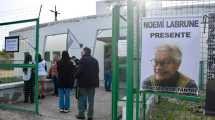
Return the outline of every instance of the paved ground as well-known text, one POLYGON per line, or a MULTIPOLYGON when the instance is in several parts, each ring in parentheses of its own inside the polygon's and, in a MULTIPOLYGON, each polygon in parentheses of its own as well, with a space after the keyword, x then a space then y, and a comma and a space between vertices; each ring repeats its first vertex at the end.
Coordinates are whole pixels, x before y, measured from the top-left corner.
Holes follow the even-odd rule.
MULTIPOLYGON (((71 111, 68 113, 60 113, 58 110, 57 104, 58 100, 58 97, 52 96, 47 96, 46 98, 41 101, 40 112, 41 116, 35 115, 34 115, 31 113, 13 111, 5 110, 0 110, 0 120, 76 120, 75 116, 77 113, 77 102, 75 98, 71 97, 73 99, 71 111)), ((107 92, 102 88, 98 88, 97 90, 96 88, 95 107, 95 116, 94 120, 111 120, 111 92, 107 92)), ((26 107, 33 107, 32 105, 24 104, 21 106, 26 107)))

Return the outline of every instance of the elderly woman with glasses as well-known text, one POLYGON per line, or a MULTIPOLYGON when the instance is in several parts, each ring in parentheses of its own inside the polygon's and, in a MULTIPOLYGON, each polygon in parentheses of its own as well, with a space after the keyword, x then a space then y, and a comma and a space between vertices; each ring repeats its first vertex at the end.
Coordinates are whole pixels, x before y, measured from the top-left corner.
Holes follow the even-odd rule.
POLYGON ((166 87, 167 88, 181 88, 196 89, 197 87, 194 80, 183 74, 178 71, 179 68, 182 60, 182 53, 180 49, 175 45, 166 44, 162 44, 156 48, 155 54, 155 58, 152 60, 154 72, 154 75, 152 75, 147 78, 142 83, 142 88, 145 89, 151 89, 158 88, 162 89, 166 87))

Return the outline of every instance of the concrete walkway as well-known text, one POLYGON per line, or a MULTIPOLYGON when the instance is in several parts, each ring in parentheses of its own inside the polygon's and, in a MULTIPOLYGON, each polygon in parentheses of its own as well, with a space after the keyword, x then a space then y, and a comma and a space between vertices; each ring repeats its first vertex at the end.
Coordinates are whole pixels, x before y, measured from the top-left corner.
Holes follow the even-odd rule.
MULTIPOLYGON (((76 120, 75 116, 78 112, 77 111, 77 100, 73 97, 71 95, 71 99, 73 99, 71 110, 69 113, 60 113, 58 109, 58 97, 52 96, 46 96, 46 98, 41 100, 40 112, 41 116, 35 115, 30 114, 32 113, 26 113, 13 111, 5 110, 0 110, 0 120, 76 120)), ((96 95, 95 100, 94 111, 95 115, 94 116, 94 120, 111 120, 111 92, 107 92, 103 89, 105 88, 99 88, 97 89, 96 90, 96 95)))

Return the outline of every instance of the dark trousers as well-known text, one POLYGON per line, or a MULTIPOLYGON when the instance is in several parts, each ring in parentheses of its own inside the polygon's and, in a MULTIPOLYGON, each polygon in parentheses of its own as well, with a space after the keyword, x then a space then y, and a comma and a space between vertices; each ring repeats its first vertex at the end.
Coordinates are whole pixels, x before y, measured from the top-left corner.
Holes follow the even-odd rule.
POLYGON ((106 91, 110 91, 111 90, 112 78, 111 72, 106 72, 104 77, 105 81, 105 85, 104 83, 105 89, 106 91))
POLYGON ((94 110, 94 100, 95 92, 95 88, 79 88, 79 92, 78 107, 79 115, 81 116, 85 116, 85 111, 87 110, 87 117, 89 118, 93 118, 94 110), (88 108, 88 110, 86 109, 88 108))
POLYGON ((105 82, 105 90, 107 91, 111 90, 111 81, 112 83, 111 79, 106 79, 105 82))
POLYGON ((28 81, 24 81, 24 101, 27 102, 29 101, 29 97, 32 104, 34 101, 34 83, 33 82, 35 81, 30 80, 28 81))
POLYGON ((54 86, 54 94, 57 95, 58 95, 58 80, 57 76, 53 76, 52 78, 54 86))

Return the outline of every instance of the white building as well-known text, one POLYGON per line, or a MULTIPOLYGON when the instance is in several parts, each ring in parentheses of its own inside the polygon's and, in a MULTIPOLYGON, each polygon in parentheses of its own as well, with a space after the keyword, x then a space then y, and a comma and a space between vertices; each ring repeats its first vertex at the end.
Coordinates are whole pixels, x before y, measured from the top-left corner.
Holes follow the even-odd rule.
MULTIPOLYGON (((97 1, 97 14, 99 15, 86 16, 78 18, 68 19, 63 20, 59 21, 40 24, 39 47, 39 51, 48 61, 52 59, 54 54, 59 54, 64 50, 68 50, 71 56, 75 56, 79 58, 82 48, 80 48, 80 44, 83 44, 83 47, 87 47, 91 48, 93 56, 98 60, 100 68, 100 80, 104 80, 104 48, 105 42, 99 41, 107 37, 111 40, 110 36, 106 36, 102 35, 105 30, 108 30, 110 35, 112 26, 112 18, 111 14, 105 14, 107 13, 111 13, 111 10, 108 9, 109 3, 107 4, 107 9, 102 10, 102 8, 106 8, 104 6, 106 2, 102 1, 97 1), (102 7, 98 6, 102 3, 102 7), (108 11, 105 12, 105 10, 110 10, 108 11)), ((20 47, 19 53, 15 53, 15 60, 23 60, 24 56, 24 52, 30 52, 34 55, 35 37, 35 26, 31 26, 29 27, 22 28, 10 32, 10 36, 18 35, 20 38, 20 44, 19 49, 20 47)))

